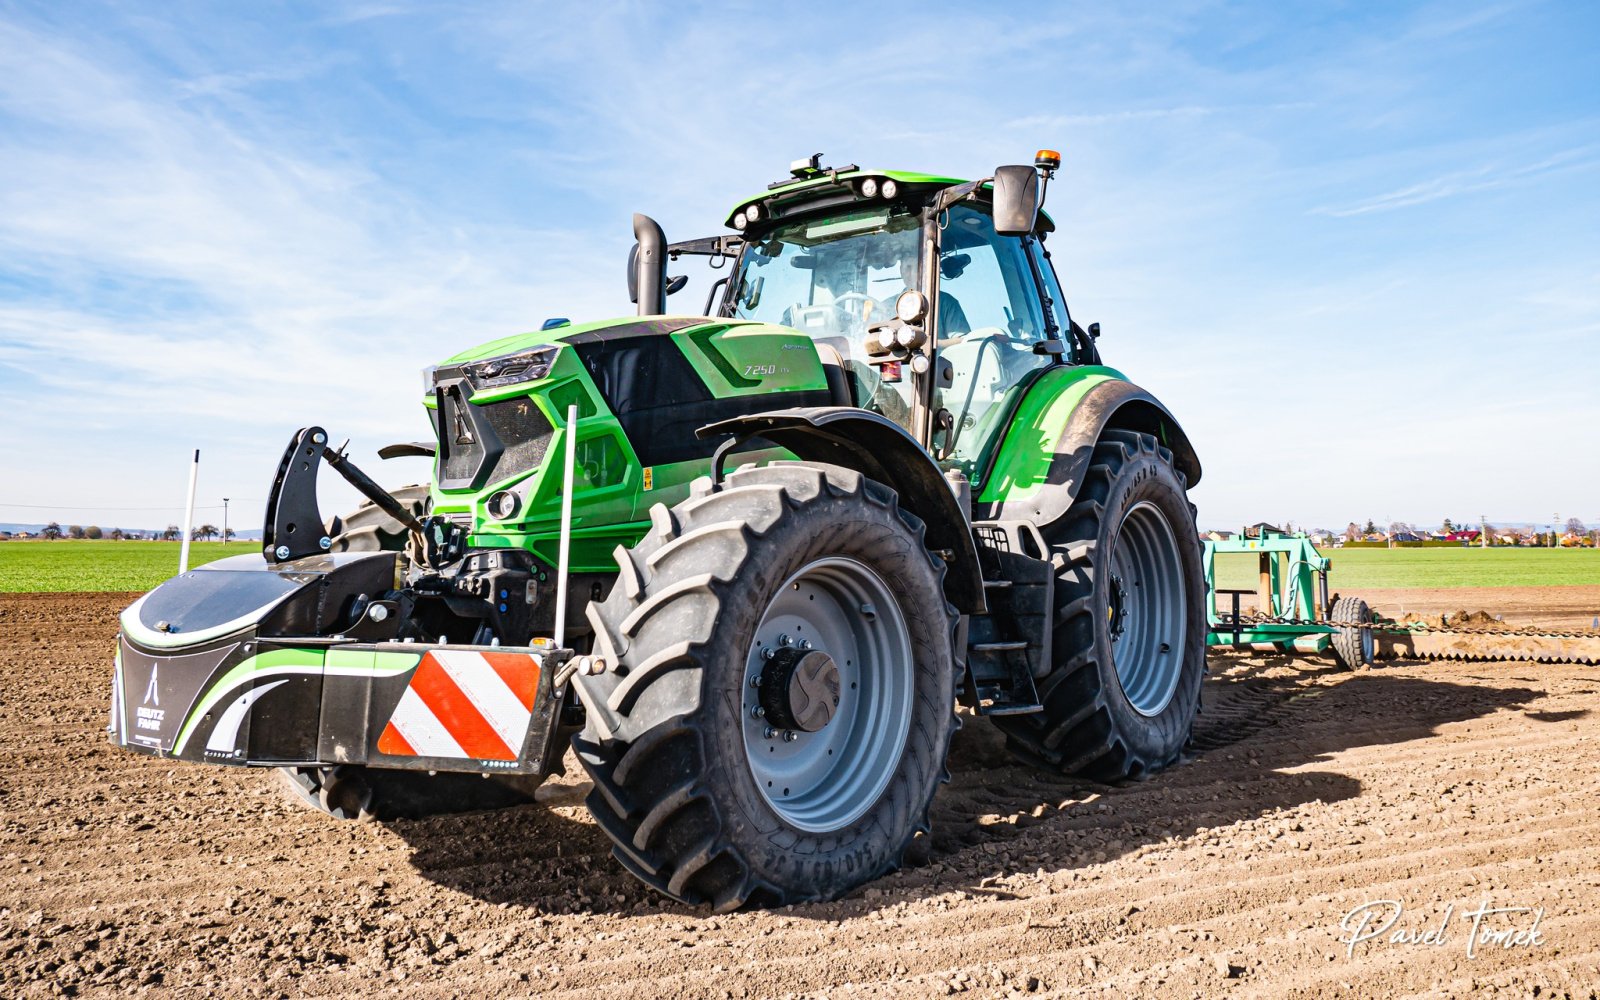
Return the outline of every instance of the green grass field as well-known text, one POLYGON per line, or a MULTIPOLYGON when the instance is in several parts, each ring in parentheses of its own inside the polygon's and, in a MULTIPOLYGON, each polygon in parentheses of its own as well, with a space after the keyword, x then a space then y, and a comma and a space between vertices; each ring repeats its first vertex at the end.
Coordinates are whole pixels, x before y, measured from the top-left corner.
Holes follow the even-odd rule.
MULTIPOLYGON (((1350 594, 1370 589, 1555 586, 1562 585, 1600 585, 1600 550, 1516 548, 1461 548, 1325 549, 1321 553, 1331 560, 1330 588, 1350 594)), ((1230 588, 1255 588, 1257 581, 1256 557, 1248 553, 1218 556, 1218 586, 1230 588)))
MULTIPOLYGON (((178 573, 180 542, 59 540, 55 541, 9 541, 0 543, 0 593, 12 592, 145 591, 178 573)), ((259 551, 259 543, 251 541, 193 542, 190 552, 190 566, 197 566, 227 556, 259 551)))
MULTIPOLYGON (((1383 588, 1509 587, 1563 585, 1600 585, 1600 550, 1421 548, 1417 549, 1329 549, 1324 552, 1332 561, 1331 587, 1348 593, 1383 588)), ((0 543, 0 592, 145 591, 176 574, 180 547, 178 542, 62 541, 49 542, 29 541, 0 543)), ((1251 588, 1256 585, 1255 556, 1240 554, 1219 557, 1219 587, 1251 588)), ((197 542, 191 546, 191 565, 200 565, 225 556, 257 551, 257 542, 237 541, 229 543, 197 542)))

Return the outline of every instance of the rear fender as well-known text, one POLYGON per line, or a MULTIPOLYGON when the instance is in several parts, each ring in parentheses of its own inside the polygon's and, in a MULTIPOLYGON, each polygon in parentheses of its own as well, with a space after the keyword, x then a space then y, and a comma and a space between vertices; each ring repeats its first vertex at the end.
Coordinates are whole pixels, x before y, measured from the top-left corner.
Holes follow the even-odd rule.
POLYGON ((699 429, 700 437, 730 435, 742 439, 757 435, 788 450, 801 459, 852 469, 897 491, 901 506, 925 522, 927 548, 947 561, 946 596, 963 614, 983 613, 984 607, 982 579, 970 526, 940 468, 905 429, 879 414, 853 407, 803 407, 755 414, 718 422, 699 429))
POLYGON ((1088 470, 1095 446, 1109 428, 1148 432, 1172 452, 1175 467, 1189 489, 1199 482, 1202 470, 1192 443, 1167 408, 1149 392, 1127 381, 1112 369, 1065 369, 1063 378, 1035 382, 1029 393, 1044 393, 1045 399, 1025 399, 996 456, 974 505, 975 520, 1025 520, 1041 526, 1056 523, 1069 509, 1088 470))

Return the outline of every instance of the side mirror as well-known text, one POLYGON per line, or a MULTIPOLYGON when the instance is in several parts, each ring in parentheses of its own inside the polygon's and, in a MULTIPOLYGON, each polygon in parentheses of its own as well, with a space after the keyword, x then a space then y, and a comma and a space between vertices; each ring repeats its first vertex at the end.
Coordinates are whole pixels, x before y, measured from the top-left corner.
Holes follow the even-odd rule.
POLYGON ((1038 174, 1032 165, 1009 165, 996 168, 993 180, 993 209, 994 227, 997 234, 1005 236, 1025 236, 1033 231, 1037 218, 1040 191, 1038 174))

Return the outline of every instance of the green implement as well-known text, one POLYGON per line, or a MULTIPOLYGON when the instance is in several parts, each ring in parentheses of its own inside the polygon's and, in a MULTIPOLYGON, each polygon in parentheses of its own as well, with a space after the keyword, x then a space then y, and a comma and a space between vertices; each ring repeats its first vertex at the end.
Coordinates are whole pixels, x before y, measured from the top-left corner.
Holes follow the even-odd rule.
POLYGON ((1354 670, 1372 663, 1373 647, 1370 608, 1358 598, 1330 598, 1328 576, 1331 565, 1304 533, 1285 533, 1263 526, 1223 539, 1205 539, 1203 549, 1203 567, 1207 596, 1208 646, 1252 647, 1299 653, 1322 653, 1330 650, 1347 667, 1354 670), (1218 555, 1227 557, 1254 556, 1257 585, 1253 588, 1222 587, 1218 586, 1218 555), (1255 600, 1253 607, 1240 608, 1246 597, 1255 600))

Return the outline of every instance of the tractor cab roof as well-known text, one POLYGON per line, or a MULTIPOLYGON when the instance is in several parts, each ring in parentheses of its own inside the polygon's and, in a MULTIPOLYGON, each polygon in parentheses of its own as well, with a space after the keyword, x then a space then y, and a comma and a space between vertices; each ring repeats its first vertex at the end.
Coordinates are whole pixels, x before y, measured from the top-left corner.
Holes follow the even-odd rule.
MULTIPOLYGON (((755 221, 780 219, 786 216, 900 198, 906 193, 926 192, 967 183, 964 179, 910 171, 863 169, 853 164, 842 168, 821 168, 812 157, 810 167, 795 166, 794 171, 798 176, 771 184, 765 192, 745 198, 736 204, 725 220, 725 224, 741 231, 755 221)), ((1046 232, 1054 229, 1053 221, 1041 209, 1040 228, 1046 232)), ((993 184, 985 183, 981 190, 988 191, 993 184)))

